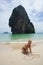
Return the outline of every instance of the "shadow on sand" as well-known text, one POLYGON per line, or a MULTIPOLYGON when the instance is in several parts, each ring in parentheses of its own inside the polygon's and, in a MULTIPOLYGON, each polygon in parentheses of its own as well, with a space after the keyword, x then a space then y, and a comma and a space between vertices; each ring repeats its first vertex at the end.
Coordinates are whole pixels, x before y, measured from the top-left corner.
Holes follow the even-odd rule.
POLYGON ((30 60, 39 58, 41 56, 38 54, 33 53, 35 52, 29 53, 25 53, 21 52, 24 54, 24 60, 30 60))

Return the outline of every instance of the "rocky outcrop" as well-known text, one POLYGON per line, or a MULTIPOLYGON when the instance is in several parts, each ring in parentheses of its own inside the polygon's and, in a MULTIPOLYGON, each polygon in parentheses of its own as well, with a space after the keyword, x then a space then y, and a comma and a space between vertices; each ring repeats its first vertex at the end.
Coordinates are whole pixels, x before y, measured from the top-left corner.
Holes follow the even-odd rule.
POLYGON ((30 23, 30 20, 23 6, 19 5, 18 7, 14 8, 12 13, 9 19, 9 25, 11 28, 11 32, 14 34, 18 34, 21 33, 19 34, 26 33, 35 33, 35 30, 33 25, 31 21, 30 23))

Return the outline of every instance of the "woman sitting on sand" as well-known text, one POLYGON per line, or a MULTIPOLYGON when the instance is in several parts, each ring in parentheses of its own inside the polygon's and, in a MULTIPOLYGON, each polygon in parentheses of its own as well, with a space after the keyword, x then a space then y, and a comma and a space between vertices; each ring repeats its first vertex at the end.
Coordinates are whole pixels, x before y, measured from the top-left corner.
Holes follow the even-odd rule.
POLYGON ((30 39, 27 44, 26 44, 22 47, 22 51, 24 54, 28 53, 28 47, 30 50, 30 54, 32 52, 31 49, 31 45, 32 41, 30 39))

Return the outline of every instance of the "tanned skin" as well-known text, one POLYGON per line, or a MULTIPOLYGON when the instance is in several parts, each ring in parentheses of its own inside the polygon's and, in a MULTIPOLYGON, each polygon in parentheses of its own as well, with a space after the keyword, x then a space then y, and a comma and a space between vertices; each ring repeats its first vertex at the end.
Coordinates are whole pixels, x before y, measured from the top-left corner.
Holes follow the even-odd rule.
POLYGON ((28 47, 30 50, 30 54, 32 51, 31 52, 31 47, 32 41, 30 39, 27 44, 25 44, 22 48, 23 53, 28 53, 28 47))

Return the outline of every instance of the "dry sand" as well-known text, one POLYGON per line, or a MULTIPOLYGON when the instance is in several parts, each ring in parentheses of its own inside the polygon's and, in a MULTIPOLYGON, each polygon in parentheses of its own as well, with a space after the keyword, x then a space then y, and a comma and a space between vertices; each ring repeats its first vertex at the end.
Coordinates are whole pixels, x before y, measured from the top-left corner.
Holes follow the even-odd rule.
POLYGON ((39 41, 41 42, 36 42, 32 43, 32 53, 30 54, 26 54, 28 55, 23 54, 21 49, 24 44, 20 43, 12 44, 13 43, 0 44, 0 65, 43 65, 43 42, 39 41))

